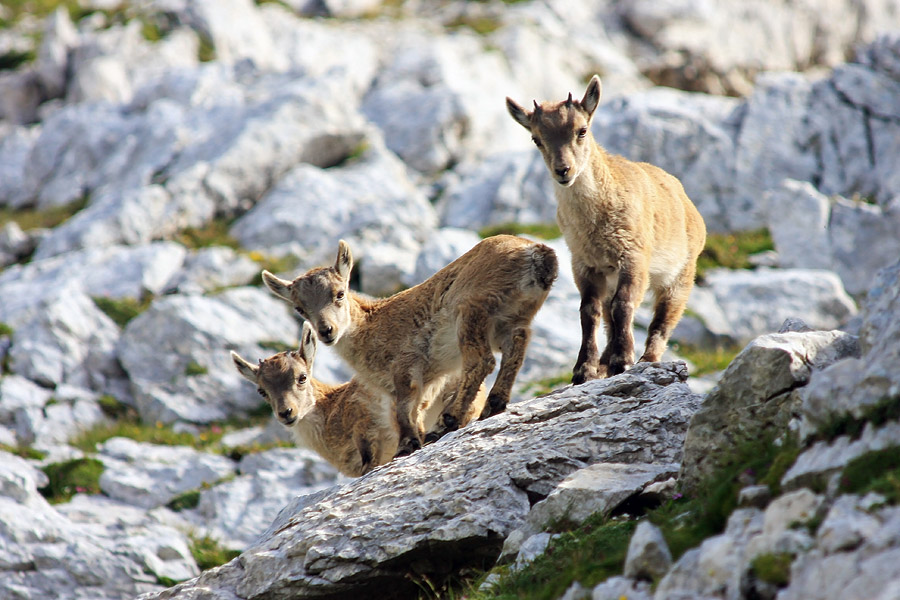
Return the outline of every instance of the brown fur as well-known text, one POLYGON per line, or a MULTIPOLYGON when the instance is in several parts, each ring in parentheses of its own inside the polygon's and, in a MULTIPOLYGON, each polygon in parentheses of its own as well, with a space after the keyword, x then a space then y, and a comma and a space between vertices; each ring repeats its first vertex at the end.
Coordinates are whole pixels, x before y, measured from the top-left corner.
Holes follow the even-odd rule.
POLYGON ((427 411, 451 374, 458 374, 459 382, 454 400, 442 415, 446 430, 453 430, 479 416, 486 417, 506 409, 515 377, 521 367, 530 335, 530 322, 544 301, 557 274, 557 260, 552 248, 514 236, 496 236, 486 239, 421 284, 385 299, 372 299, 350 292, 348 285, 353 261, 349 246, 341 240, 335 266, 314 269, 288 283, 264 271, 263 280, 275 294, 291 302, 301 315, 313 324, 323 343, 332 344, 365 384, 388 393, 394 398, 401 438, 400 453, 416 450, 424 439, 423 413, 427 411), (485 378, 495 368, 494 350, 502 353, 500 372, 483 411, 476 411, 472 405, 485 378))
POLYGON ((633 315, 649 288, 655 295, 654 315, 641 361, 658 362, 665 350, 669 336, 682 315, 693 284, 697 258, 704 247, 706 232, 704 221, 676 177, 651 164, 631 161, 606 152, 594 139, 589 128, 601 94, 600 79, 594 75, 581 102, 570 98, 559 103, 535 103, 531 113, 507 97, 507 107, 512 117, 532 134, 554 180, 558 205, 557 220, 572 254, 573 271, 581 296, 582 345, 572 374, 576 384, 591 379, 620 373, 634 363, 633 315), (601 316, 609 339, 602 355, 597 356, 596 331, 601 316))

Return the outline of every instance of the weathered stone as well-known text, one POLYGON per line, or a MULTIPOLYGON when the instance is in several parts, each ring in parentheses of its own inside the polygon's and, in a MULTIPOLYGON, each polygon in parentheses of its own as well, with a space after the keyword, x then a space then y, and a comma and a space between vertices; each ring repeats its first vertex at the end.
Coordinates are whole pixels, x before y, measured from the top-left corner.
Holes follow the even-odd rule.
POLYGON ((713 292, 731 327, 732 335, 739 340, 749 340, 758 335, 776 331, 786 318, 800 317, 815 329, 836 329, 857 312, 855 304, 845 291, 839 278, 832 272, 795 269, 775 269, 761 268, 754 271, 715 269, 705 275, 707 284, 713 292))
POLYGON ((348 480, 310 450, 281 448, 246 455, 238 465, 239 476, 234 479, 202 491, 197 509, 205 526, 216 533, 215 537, 226 547, 242 550, 254 542, 271 523, 280 510, 296 496, 310 494, 326 489, 348 480))
POLYGON ((249 284, 259 274, 261 267, 248 257, 228 247, 210 247, 195 251, 186 255, 183 269, 166 284, 166 289, 186 293, 200 293, 217 291, 223 288, 249 284))
POLYGON ((817 375, 803 393, 801 435, 808 438, 830 421, 847 416, 861 418, 866 410, 873 405, 896 398, 900 395, 900 374, 895 366, 900 363, 900 328, 896 316, 900 311, 900 262, 893 266, 882 270, 868 294, 862 312, 863 323, 860 334, 861 357, 838 362, 817 375))
POLYGON ((183 492, 199 489, 204 484, 210 484, 235 473, 234 463, 226 457, 200 452, 188 447, 170 447, 136 442, 127 438, 111 438, 102 444, 98 456, 104 463, 105 468, 100 478, 100 487, 106 495, 131 505, 151 508, 164 505, 183 492))
POLYGON ((815 544, 827 554, 832 554, 843 551, 853 550, 865 541, 873 539, 882 525, 878 518, 870 514, 860 506, 860 498, 852 495, 845 495, 839 497, 832 505, 817 531, 815 544))
POLYGON ((672 564, 672 557, 667 544, 660 529, 646 520, 642 520, 638 525, 630 540, 624 568, 624 576, 636 579, 656 580, 664 576, 672 564))
POLYGON ((547 397, 510 405, 505 413, 469 426, 410 456, 383 466, 364 477, 319 496, 315 503, 281 513, 265 535, 235 562, 151 598, 187 597, 202 586, 209 598, 244 597, 266 594, 274 598, 324 593, 349 597, 390 583, 399 595, 410 585, 403 574, 413 562, 420 573, 446 572, 448 567, 496 557, 504 537, 521 524, 529 508, 529 497, 540 498, 549 494, 564 477, 588 463, 603 461, 672 462, 680 453, 680 433, 697 400, 680 382, 685 376, 684 367, 665 363, 637 365, 629 372, 608 380, 591 382, 547 397), (432 550, 428 558, 416 550, 425 546, 432 550), (632 435, 622 432, 632 431, 644 441, 634 444, 632 435))
POLYGON ((739 492, 738 497, 738 506, 743 507, 749 507, 763 509, 770 503, 772 494, 769 485, 753 485, 742 488, 739 492))
POLYGON ((822 505, 824 498, 807 489, 800 489, 781 496, 772 501, 764 510, 762 531, 749 540, 746 550, 748 559, 767 553, 782 553, 797 554, 807 550, 813 545, 813 540, 808 532, 800 527, 813 519, 822 505))
POLYGON ((513 571, 520 570, 532 562, 538 557, 544 553, 553 537, 553 534, 547 533, 537 533, 524 540, 520 546, 514 563, 509 567, 513 571))
POLYGON ((858 354, 859 350, 857 338, 839 331, 772 334, 758 337, 731 362, 714 390, 708 394, 701 408, 692 420, 685 442, 685 451, 680 478, 684 490, 691 492, 704 476, 712 472, 734 444, 747 439, 755 439, 770 432, 783 432, 799 408, 801 400, 794 390, 808 382, 812 373, 844 358, 858 354))
POLYGON ((619 576, 615 576, 610 578, 594 587, 590 596, 591 600, 621 600, 623 597, 629 600, 651 600, 653 596, 650 583, 619 576))
POLYGON ((172 295, 156 300, 149 309, 128 323, 118 344, 118 357, 131 381, 138 409, 143 419, 149 422, 183 420, 201 423, 222 420, 233 414, 245 414, 259 406, 260 398, 243 384, 243 380, 234 368, 228 352, 233 349, 244 356, 263 358, 275 352, 262 347, 270 343, 281 346, 296 344, 298 327, 286 303, 258 288, 243 287, 227 290, 213 297, 172 295))

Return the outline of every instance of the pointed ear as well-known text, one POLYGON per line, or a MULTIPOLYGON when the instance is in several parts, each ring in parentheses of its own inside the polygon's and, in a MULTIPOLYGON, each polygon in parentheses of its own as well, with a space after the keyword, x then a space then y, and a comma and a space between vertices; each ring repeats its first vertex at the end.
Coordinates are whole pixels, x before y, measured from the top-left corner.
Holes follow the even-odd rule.
POLYGON ((262 270, 262 279, 266 286, 276 295, 289 302, 292 302, 290 291, 291 282, 279 278, 266 270, 262 270))
POLYGON ((301 357, 307 364, 308 371, 311 371, 317 348, 317 337, 312 327, 308 321, 304 321, 301 333, 299 350, 301 357))
POLYGON ((506 97, 506 106, 509 113, 516 122, 531 132, 531 113, 528 113, 524 108, 509 97, 506 97))
POLYGON ((599 76, 595 74, 591 79, 588 85, 583 98, 580 103, 583 109, 588 113, 591 118, 599 103, 602 93, 602 87, 599 76))
POLYGON ((349 245, 344 240, 340 240, 336 260, 334 267, 337 272, 344 280, 348 280, 353 266, 353 257, 349 245))
POLYGON ((252 364, 245 360, 235 352, 231 350, 231 357, 236 368, 241 375, 253 383, 257 385, 257 376, 259 367, 252 364))

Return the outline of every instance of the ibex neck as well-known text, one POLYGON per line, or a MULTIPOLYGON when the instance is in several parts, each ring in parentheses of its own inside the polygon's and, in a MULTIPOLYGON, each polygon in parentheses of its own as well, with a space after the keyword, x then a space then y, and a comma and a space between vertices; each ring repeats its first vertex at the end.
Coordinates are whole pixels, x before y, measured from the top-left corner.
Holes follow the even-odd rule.
POLYGON ((335 345, 335 349, 342 358, 349 361, 348 356, 353 355, 359 332, 363 330, 368 322, 384 302, 384 300, 370 298, 351 291, 348 295, 350 318, 351 323, 335 345))

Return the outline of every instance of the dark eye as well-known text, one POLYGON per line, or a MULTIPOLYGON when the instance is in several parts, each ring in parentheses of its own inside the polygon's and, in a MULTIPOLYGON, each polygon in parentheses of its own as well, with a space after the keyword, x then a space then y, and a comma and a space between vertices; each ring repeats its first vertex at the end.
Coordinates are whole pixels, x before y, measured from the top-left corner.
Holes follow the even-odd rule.
POLYGON ((298 306, 294 306, 294 310, 300 315, 305 317, 305 313, 304 313, 303 309, 298 306))
POLYGON ((260 396, 264 398, 267 398, 267 393, 262 388, 258 388, 257 391, 260 396))
POLYGON ((579 139, 583 139, 586 135, 588 130, 585 126, 578 131, 577 135, 579 139))
POLYGON ((307 379, 307 375, 305 374, 300 374, 298 377, 298 384, 302 385, 306 383, 307 379))
POLYGON ((338 291, 336 295, 336 300, 340 301, 344 299, 345 297, 345 292, 343 291, 338 291))
POLYGON ((532 137, 532 140, 537 147, 540 148, 542 147, 542 144, 538 138, 534 137, 532 137))

